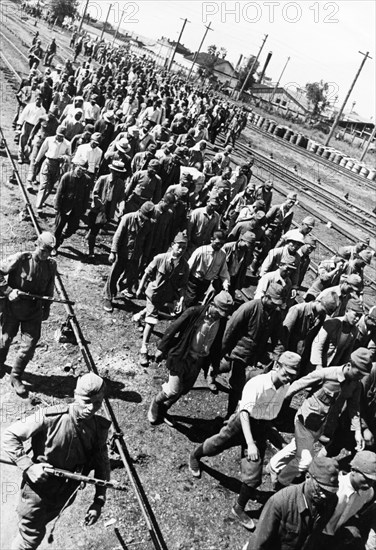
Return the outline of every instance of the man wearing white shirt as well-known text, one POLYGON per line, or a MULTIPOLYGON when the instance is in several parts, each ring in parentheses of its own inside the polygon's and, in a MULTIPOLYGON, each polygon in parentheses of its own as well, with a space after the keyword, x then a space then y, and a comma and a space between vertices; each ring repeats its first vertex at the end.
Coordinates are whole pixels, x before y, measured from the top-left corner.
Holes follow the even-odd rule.
POLYGON ((90 139, 90 143, 87 144, 83 144, 78 147, 73 160, 73 164, 81 164, 87 163, 87 173, 91 178, 93 183, 96 175, 99 169, 103 153, 99 146, 101 138, 101 134, 98 132, 94 132, 90 139))
POLYGON ((20 141, 19 139, 18 162, 21 164, 25 161, 25 149, 27 142, 34 127, 38 122, 42 116, 46 115, 46 111, 42 104, 42 97, 40 94, 35 97, 35 103, 29 103, 22 112, 18 120, 18 124, 21 128, 20 141))
POLYGON ((259 281, 255 292, 254 299, 258 299, 265 295, 270 285, 270 284, 274 283, 281 287, 284 292, 284 296, 286 301, 290 297, 290 293, 292 288, 292 282, 290 276, 292 272, 296 270, 296 266, 294 264, 283 261, 277 270, 267 273, 261 277, 259 281))
POLYGON ((100 116, 100 112, 101 110, 98 104, 97 105, 98 95, 94 93, 91 97, 89 102, 84 102, 83 106, 85 122, 87 124, 95 124, 95 122, 99 120, 100 116))
POLYGON ((350 464, 351 468, 350 474, 339 474, 339 489, 337 493, 338 501, 333 514, 323 531, 322 542, 320 540, 320 550, 360 549, 365 547, 370 528, 373 524, 375 516, 375 492, 374 488, 376 480, 376 454, 370 451, 360 451, 355 456, 350 464))
POLYGON ((239 496, 232 512, 244 527, 251 530, 255 527, 252 520, 245 512, 245 507, 249 499, 256 497, 256 488, 262 483, 262 467, 270 425, 270 421, 276 418, 280 411, 291 382, 296 376, 300 362, 300 356, 296 353, 287 351, 282 354, 271 372, 256 376, 247 382, 242 393, 242 397, 237 410, 223 427, 219 433, 207 439, 190 454, 189 461, 189 469, 194 477, 200 477, 201 473, 200 458, 207 456, 216 456, 226 449, 242 444, 242 463, 241 461, 242 479, 242 484, 239 496))
POLYGON ((70 152, 70 144, 65 138, 65 128, 59 126, 56 131, 56 135, 54 136, 46 137, 39 151, 35 162, 38 163, 43 160, 40 173, 40 181, 36 203, 37 212, 40 214, 44 203, 51 192, 60 175, 60 170, 61 164, 69 160, 70 152))

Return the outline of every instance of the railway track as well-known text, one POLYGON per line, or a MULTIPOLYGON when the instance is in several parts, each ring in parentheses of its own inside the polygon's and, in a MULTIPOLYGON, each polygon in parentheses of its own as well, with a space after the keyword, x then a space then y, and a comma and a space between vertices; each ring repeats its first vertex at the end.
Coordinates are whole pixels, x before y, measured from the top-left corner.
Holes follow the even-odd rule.
MULTIPOLYGON (((242 141, 238 139, 236 152, 243 160, 247 160, 250 155, 255 156, 256 166, 273 176, 275 190, 285 197, 291 189, 298 192, 300 197, 300 206, 304 211, 313 215, 324 223, 330 223, 335 230, 351 242, 357 242, 357 235, 345 227, 335 222, 331 216, 301 200, 302 195, 312 202, 313 201, 330 210, 350 227, 357 226, 360 235, 364 235, 364 227, 366 226, 372 235, 376 234, 376 215, 351 202, 341 199, 332 192, 327 192, 323 190, 315 183, 298 176, 286 168, 282 167, 264 155, 255 151, 242 141), (356 215, 362 221, 353 220, 356 215), (286 184, 291 188, 286 190, 286 184)), ((7 74, 20 81, 21 77, 13 67, 9 60, 2 54, 0 55, 6 66, 7 74)), ((367 269, 365 275, 365 283, 372 291, 376 291, 376 281, 371 274, 375 270, 367 269)), ((0 35, 6 39, 25 60, 28 60, 21 50, 16 46, 0 31, 0 35)), ((331 255, 335 255, 336 251, 327 245, 321 240, 319 245, 331 255)), ((224 137, 220 135, 220 141, 224 141, 224 137)))
MULTIPOLYGON (((290 187, 288 191, 296 191, 301 195, 305 196, 309 199, 313 200, 318 204, 334 212, 336 216, 341 219, 352 227, 356 226, 363 234, 366 228, 373 236, 376 232, 376 215, 375 213, 341 197, 337 194, 330 190, 321 188, 319 184, 302 177, 285 167, 270 159, 264 155, 248 147, 240 141, 236 149, 241 151, 245 158, 251 154, 255 157, 256 165, 265 170, 272 176, 270 179, 277 180, 290 187)), ((357 237, 354 233, 341 229, 343 235, 352 240, 357 237)), ((322 217, 333 224, 332 220, 324 216, 322 217)))
POLYGON ((295 152, 301 154, 301 155, 330 169, 339 175, 352 179, 355 183, 364 187, 373 192, 376 192, 376 182, 373 183, 366 178, 358 175, 350 170, 336 164, 305 149, 280 138, 263 130, 255 125, 248 123, 247 128, 249 131, 254 132, 265 137, 266 138, 295 152))
MULTIPOLYGON (((131 457, 123 434, 109 399, 105 397, 103 408, 106 416, 112 423, 112 442, 122 462, 133 490, 148 531, 151 542, 156 550, 168 550, 160 529, 141 482, 133 465, 131 457)), ((94 360, 72 305, 68 304, 63 305, 69 322, 88 370, 98 375, 100 374, 94 360)), ((41 232, 41 228, 29 198, 28 193, 20 176, 8 145, 7 140, 2 128, 0 126, 0 138, 8 159, 12 167, 14 176, 16 178, 20 193, 31 222, 38 237, 41 232)), ((59 272, 57 272, 55 286, 60 298, 66 301, 70 300, 59 272)))
MULTIPOLYGON (((317 191, 314 183, 310 182, 310 192, 304 192, 304 181, 282 168, 280 170, 276 163, 271 161, 264 156, 256 152, 243 142, 237 140, 236 149, 236 153, 242 161, 247 161, 251 155, 255 157, 255 166, 274 175, 274 189, 285 198, 291 189, 286 189, 286 184, 299 193, 299 206, 304 211, 312 215, 326 224, 330 223, 333 229, 352 243, 357 242, 357 237, 354 232, 333 221, 333 217, 327 215, 316 207, 311 206, 301 198, 302 194, 311 200, 317 200, 311 195, 317 191), (280 183, 276 183, 275 179, 278 179, 280 183)), ((374 305, 374 294, 376 291, 376 279, 374 278, 375 268, 371 266, 366 268, 364 280, 367 291, 367 298, 371 300, 368 305, 374 305)), ((321 239, 313 235, 319 244, 322 252, 326 252, 327 254, 322 254, 314 265, 317 273, 317 264, 321 260, 336 254, 336 250, 329 246, 321 239)), ((341 212, 341 218, 345 220, 348 225, 354 225, 353 218, 354 213, 349 211, 347 214, 341 212)), ((371 221, 369 225, 372 229, 371 235, 375 234, 376 225, 371 221)), ((333 198, 330 204, 332 210, 337 214, 333 198)), ((364 234, 364 227, 360 226, 363 230, 359 235, 364 234)), ((223 144, 223 136, 220 136, 220 140, 223 144)), ((323 197, 322 202, 326 201, 323 197)))

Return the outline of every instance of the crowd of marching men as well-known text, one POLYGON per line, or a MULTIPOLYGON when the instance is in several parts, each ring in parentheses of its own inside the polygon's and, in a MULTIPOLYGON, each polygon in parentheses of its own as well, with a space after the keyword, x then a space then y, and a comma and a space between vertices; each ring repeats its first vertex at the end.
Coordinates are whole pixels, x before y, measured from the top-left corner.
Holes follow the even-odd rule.
MULTIPOLYGON (((11 342, 21 322, 47 319, 49 307, 19 299, 22 291, 52 296, 56 262, 50 258, 62 252, 63 244, 84 225, 87 231, 87 262, 97 262, 96 239, 99 232, 110 235, 109 274, 101 296, 103 309, 111 314, 118 298, 129 300, 145 298, 145 307, 132 317, 142 334, 140 365, 147 367, 150 361, 149 339, 161 317, 171 320, 153 355, 156 364, 165 359, 169 377, 154 397, 147 412, 150 424, 175 424, 168 409, 193 387, 202 369, 212 394, 218 393, 217 378, 220 373, 229 372, 228 410, 221 430, 198 446, 189 457, 189 470, 198 479, 201 474, 201 458, 216 455, 235 445, 242 445, 242 486, 231 513, 249 530, 256 528, 245 508, 249 500, 258 498, 267 441, 270 437, 280 449, 266 466, 276 493, 266 504, 248 549, 332 548, 374 549, 376 460, 376 351, 376 307, 367 310, 363 304, 364 270, 373 260, 368 236, 351 245, 339 247, 335 255, 320 261, 315 279, 306 275, 316 246, 313 215, 306 216, 295 229, 291 229, 298 196, 292 191, 280 202, 274 201, 272 181, 260 181, 252 172, 253 158, 235 165, 233 149, 248 120, 246 110, 222 99, 210 89, 187 83, 185 79, 156 67, 152 61, 96 41, 77 70, 70 61, 41 72, 41 46, 35 36, 29 76, 23 80, 17 93, 18 108, 13 121, 20 165, 27 162, 27 190, 36 196, 37 215, 45 218, 47 197, 54 191, 55 228, 39 237, 36 253, 7 259, 0 268, 0 292, 8 302, 2 321, 0 363, 4 363, 11 342), (287 446, 276 427, 294 411, 294 438, 287 446), (336 458, 346 448, 350 453, 349 474, 341 473, 336 458), (256 286, 253 297, 243 302, 240 291, 251 283, 256 286), (22 278, 21 264, 30 272, 27 282, 22 278)), ((35 331, 23 342, 10 376, 16 393, 23 398, 28 394, 21 378, 32 356, 41 331, 35 331)), ((77 56, 77 33, 70 43, 77 56)))

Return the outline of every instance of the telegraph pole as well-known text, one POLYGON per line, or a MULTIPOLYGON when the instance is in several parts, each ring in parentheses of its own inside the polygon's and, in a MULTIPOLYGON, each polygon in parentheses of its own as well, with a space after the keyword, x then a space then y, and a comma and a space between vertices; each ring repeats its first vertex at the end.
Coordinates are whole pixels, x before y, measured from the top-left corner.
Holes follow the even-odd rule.
POLYGON ((356 82, 365 63, 368 58, 373 59, 369 56, 369 52, 364 53, 359 51, 360 54, 363 55, 363 59, 353 81, 349 89, 342 105, 334 121, 328 136, 324 145, 327 146, 333 136, 336 127, 339 121, 347 102, 356 82))
POLYGON ((209 30, 213 30, 211 27, 211 23, 210 21, 208 26, 206 26, 206 30, 203 37, 198 50, 195 54, 194 57, 187 79, 188 80, 189 80, 194 66, 197 60, 198 56, 199 53, 201 49, 207 34, 209 30))
POLYGON ((376 132, 376 125, 375 125, 368 141, 363 151, 359 160, 362 162, 370 146, 374 139, 376 132))
POLYGON ((290 60, 290 57, 288 57, 286 62, 284 66, 277 82, 270 97, 269 102, 272 103, 274 96, 280 83, 281 79, 288 64, 290 60))
POLYGON ((121 13, 121 14, 117 28, 112 42, 112 46, 113 46, 117 37, 121 22, 123 17, 124 12, 124 8, 121 13))
POLYGON ((82 27, 87 10, 89 2, 89 0, 86 0, 86 2, 83 13, 79 26, 78 31, 80 33, 82 29, 82 27))
POLYGON ((256 58, 255 58, 251 67, 243 84, 241 89, 239 93, 239 98, 240 98, 243 91, 251 74, 255 67, 263 48, 266 41, 268 37, 268 35, 267 33, 264 37, 263 41, 256 58))
POLYGON ((100 41, 104 38, 103 37, 107 23, 111 9, 112 9, 112 4, 110 4, 109 7, 102 31, 100 37, 99 41, 100 41))
POLYGON ((172 55, 172 56, 168 65, 168 70, 170 71, 172 67, 175 55, 181 39, 182 35, 184 31, 185 26, 187 22, 190 23, 190 21, 186 18, 185 17, 184 21, 183 18, 179 18, 183 21, 183 23, 178 39, 173 52, 172 55))

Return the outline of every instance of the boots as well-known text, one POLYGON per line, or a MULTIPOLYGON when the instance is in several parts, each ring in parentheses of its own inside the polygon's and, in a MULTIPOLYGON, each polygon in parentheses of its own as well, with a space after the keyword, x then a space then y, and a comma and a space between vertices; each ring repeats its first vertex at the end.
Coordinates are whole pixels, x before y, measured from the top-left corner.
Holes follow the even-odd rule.
POLYGON ((18 396, 22 398, 28 398, 28 391, 22 382, 22 377, 25 367, 26 366, 21 365, 17 357, 14 365, 12 369, 10 378, 11 384, 15 391, 18 396))
POLYGON ((194 477, 199 478, 201 477, 201 471, 200 458, 204 456, 203 445, 204 444, 200 444, 189 456, 189 460, 188 465, 189 470, 194 477))
POLYGON ((154 425, 159 423, 163 418, 167 410, 167 406, 163 403, 167 400, 167 397, 162 390, 153 398, 148 411, 147 417, 150 423, 154 425))

